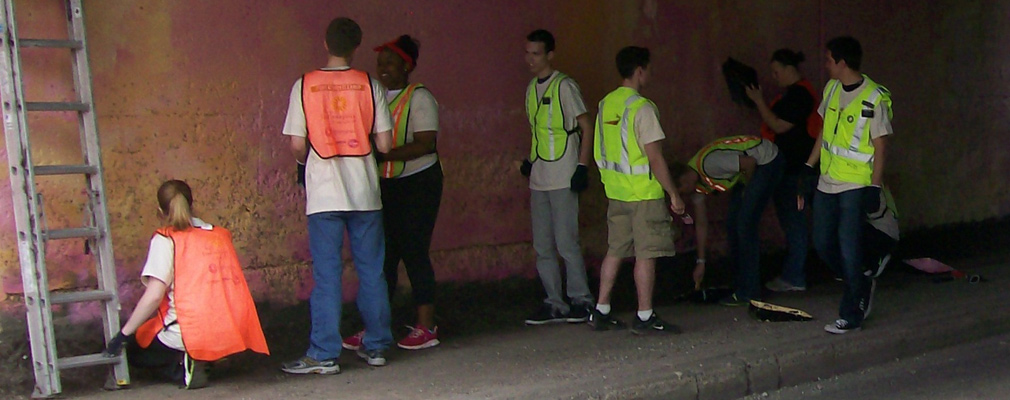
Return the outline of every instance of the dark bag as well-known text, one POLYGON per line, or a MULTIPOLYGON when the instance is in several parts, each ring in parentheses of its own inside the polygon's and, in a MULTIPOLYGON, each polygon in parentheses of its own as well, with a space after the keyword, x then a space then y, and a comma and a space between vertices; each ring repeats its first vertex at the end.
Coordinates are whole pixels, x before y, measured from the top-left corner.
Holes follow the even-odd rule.
POLYGON ((750 86, 754 86, 758 84, 757 73, 755 69, 738 61, 730 57, 722 65, 722 72, 726 80, 732 101, 738 104, 744 105, 752 108, 756 108, 755 104, 746 94, 745 89, 750 86))

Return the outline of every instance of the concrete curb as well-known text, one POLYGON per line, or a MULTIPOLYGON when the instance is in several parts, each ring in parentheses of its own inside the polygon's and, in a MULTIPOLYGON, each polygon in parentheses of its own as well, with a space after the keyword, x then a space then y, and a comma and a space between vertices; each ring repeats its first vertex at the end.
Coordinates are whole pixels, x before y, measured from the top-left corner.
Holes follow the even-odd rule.
POLYGON ((611 387, 586 391, 570 398, 615 399, 658 399, 713 400, 733 399, 824 379, 900 359, 1010 332, 1010 312, 1005 307, 987 308, 988 316, 956 310, 940 314, 923 312, 913 324, 898 327, 878 328, 887 330, 886 335, 866 336, 855 333, 840 336, 828 335, 773 349, 762 349, 715 357, 684 371, 664 370, 641 374, 618 387, 611 387))

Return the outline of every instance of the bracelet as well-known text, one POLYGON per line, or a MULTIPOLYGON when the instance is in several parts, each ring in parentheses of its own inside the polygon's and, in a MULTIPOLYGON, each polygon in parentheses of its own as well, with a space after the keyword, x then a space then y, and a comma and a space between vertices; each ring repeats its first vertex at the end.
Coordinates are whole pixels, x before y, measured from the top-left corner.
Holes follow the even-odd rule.
POLYGON ((707 261, 703 258, 700 258, 696 259, 696 264, 703 264, 707 261))

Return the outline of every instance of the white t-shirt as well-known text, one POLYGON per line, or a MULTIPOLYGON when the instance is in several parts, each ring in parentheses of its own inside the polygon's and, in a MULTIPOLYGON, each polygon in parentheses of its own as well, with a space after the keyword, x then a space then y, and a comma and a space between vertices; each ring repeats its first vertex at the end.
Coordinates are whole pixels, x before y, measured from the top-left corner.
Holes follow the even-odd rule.
MULTIPOLYGON (((404 143, 413 143, 415 132, 439 131, 438 105, 431 92, 425 88, 419 88, 414 90, 411 102, 407 123, 407 134, 404 143)), ((406 161, 403 172, 398 178, 403 178, 425 170, 439 161, 436 153, 430 153, 415 159, 406 161)), ((392 102, 403 89, 387 91, 387 101, 392 102)))
MULTIPOLYGON (((306 167, 306 191, 307 195, 306 214, 335 211, 373 211, 382 209, 378 180, 378 169, 373 154, 361 157, 335 157, 323 160, 310 146, 306 167)), ((283 135, 307 137, 306 120, 302 103, 302 82, 299 78, 292 87, 287 114, 283 130, 283 135)), ((392 130, 392 125, 385 94, 386 90, 378 80, 371 78, 375 116, 372 134, 392 130)), ((350 68, 345 67, 325 70, 345 70, 350 68)))
MULTIPOLYGON (((157 334, 157 338, 167 347, 181 351, 185 351, 179 324, 173 322, 177 321, 174 299, 174 243, 170 238, 157 234, 151 238, 148 256, 141 275, 141 282, 146 286, 152 277, 165 283, 168 287, 167 295, 169 300, 169 307, 163 319, 163 324, 168 327, 157 334)), ((213 226, 197 218, 191 218, 191 224, 195 227, 206 230, 211 230, 213 226)))
POLYGON ((705 172, 709 177, 717 179, 729 179, 736 175, 740 172, 740 166, 739 159, 741 154, 752 157, 756 160, 757 165, 764 165, 773 161, 778 154, 779 150, 772 142, 763 139, 760 144, 752 148, 745 151, 729 150, 715 150, 708 154, 703 161, 703 168, 705 172))
MULTIPOLYGON (((572 134, 568 136, 566 152, 560 159, 553 161, 536 160, 530 174, 530 189, 541 191, 568 189, 571 185, 571 178, 578 164, 581 139, 578 134, 572 134)), ((570 77, 559 83, 559 95, 564 116, 564 127, 566 131, 572 131, 578 127, 576 118, 587 112, 579 87, 575 80, 570 77)), ((538 82, 535 86, 537 100, 542 98, 550 83, 559 72, 555 70, 550 77, 542 83, 538 82)), ((582 132, 582 134, 591 134, 591 132, 582 132)))
MULTIPOLYGON (((869 130, 871 139, 875 139, 893 134, 893 130, 888 109, 884 102, 880 102, 875 108, 873 118, 870 119, 869 130)), ((821 174, 817 189, 825 193, 834 194, 841 193, 850 190, 862 188, 864 185, 854 183, 839 181, 825 174, 821 174)), ((866 80, 864 79, 863 83, 853 91, 847 92, 840 85, 836 92, 839 97, 839 107, 843 109, 866 88, 866 80)), ((822 101, 818 111, 823 119, 827 111, 829 101, 822 101)), ((830 87, 831 83, 825 86, 830 87)))

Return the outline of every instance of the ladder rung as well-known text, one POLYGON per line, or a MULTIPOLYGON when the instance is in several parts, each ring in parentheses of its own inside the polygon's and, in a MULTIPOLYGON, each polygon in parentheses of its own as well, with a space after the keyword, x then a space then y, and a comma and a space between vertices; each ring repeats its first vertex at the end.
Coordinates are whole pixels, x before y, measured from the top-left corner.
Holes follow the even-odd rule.
POLYGON ((86 227, 84 228, 56 229, 43 232, 43 236, 48 240, 70 239, 79 238, 96 238, 100 235, 98 229, 93 227, 86 227))
POLYGON ((57 362, 57 367, 62 370, 66 369, 104 365, 118 364, 121 360, 121 357, 106 357, 100 353, 98 354, 59 358, 57 362))
POLYGON ((34 167, 34 175, 38 176, 47 175, 62 175, 83 174, 88 175, 97 173, 97 167, 89 165, 40 165, 34 167))
POLYGON ((41 39, 20 39, 18 44, 22 47, 33 47, 56 48, 61 48, 80 49, 84 47, 81 41, 73 40, 63 40, 41 39))
POLYGON ((88 111, 90 108, 88 104, 77 102, 26 102, 26 111, 88 111))
POLYGON ((108 291, 94 290, 89 291, 67 292, 58 292, 50 294, 50 304, 60 304, 75 303, 93 301, 106 301, 114 299, 115 297, 113 293, 108 291))

